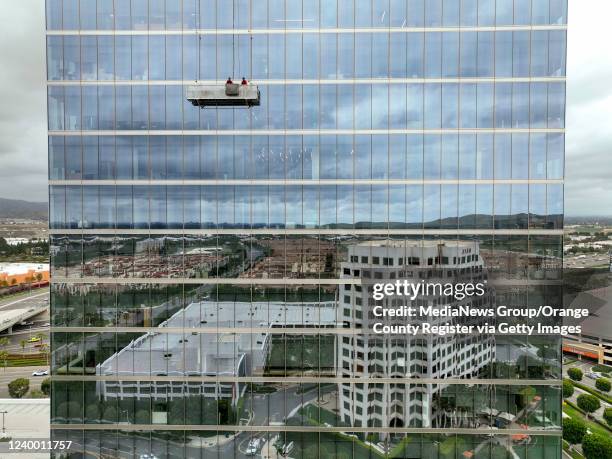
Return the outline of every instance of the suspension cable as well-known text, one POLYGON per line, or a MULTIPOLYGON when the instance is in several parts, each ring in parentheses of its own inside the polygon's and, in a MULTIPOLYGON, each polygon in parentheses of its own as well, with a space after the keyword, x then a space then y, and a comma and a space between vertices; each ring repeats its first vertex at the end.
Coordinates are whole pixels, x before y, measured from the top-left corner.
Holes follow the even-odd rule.
POLYGON ((201 75, 200 63, 201 45, 200 21, 200 2, 198 2, 196 6, 196 20, 195 25, 196 29, 197 47, 196 66, 197 64, 196 75, 196 83, 198 83, 200 79, 201 75))
MULTIPOLYGON (((240 35, 238 35, 238 51, 237 49, 238 57, 238 73, 237 77, 240 78, 242 77, 241 67, 240 50, 240 35)), ((237 12, 237 20, 239 26, 240 24, 240 5, 238 5, 237 12)), ((237 0, 235 1, 240 1, 238 0, 237 0)))
POLYGON ((236 34, 235 33, 235 1, 237 0, 232 0, 232 73, 231 78, 235 78, 235 41, 236 34))

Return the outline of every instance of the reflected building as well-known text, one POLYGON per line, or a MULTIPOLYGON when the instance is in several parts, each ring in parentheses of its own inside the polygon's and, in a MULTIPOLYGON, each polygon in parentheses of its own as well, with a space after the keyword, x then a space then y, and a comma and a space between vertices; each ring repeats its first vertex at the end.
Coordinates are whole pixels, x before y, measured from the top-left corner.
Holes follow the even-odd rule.
POLYGON ((251 439, 257 455, 334 458, 359 457, 435 458, 442 455, 560 459, 560 336, 487 336, 381 342, 368 338, 364 299, 365 273, 415 271, 417 262, 441 269, 464 264, 499 282, 493 300, 515 305, 559 302, 557 270, 562 266, 567 0, 46 0, 47 85, 51 262, 52 438, 73 440, 78 455, 243 458, 251 439), (195 108, 186 97, 187 88, 198 85, 223 87, 228 76, 258 86, 259 106, 195 108))
MULTIPOLYGON (((416 325, 425 322, 435 325, 481 325, 495 320, 477 316, 470 317, 422 316, 387 321, 374 316, 374 307, 380 306, 390 310, 402 307, 430 307, 440 310, 447 306, 455 309, 462 306, 477 310, 494 307, 493 291, 489 288, 483 296, 465 298, 460 301, 438 292, 419 296, 413 300, 391 296, 381 300, 373 299, 371 289, 374 283, 393 283, 405 280, 411 284, 426 283, 457 283, 461 282, 486 283, 487 279, 484 263, 480 255, 478 243, 466 241, 382 241, 366 242, 349 247, 347 261, 341 264, 343 279, 361 279, 360 285, 343 285, 339 306, 342 310, 344 325, 364 330, 364 334, 338 342, 338 367, 344 376, 363 379, 364 383, 357 387, 343 383, 338 389, 340 396, 340 414, 346 424, 363 427, 398 427, 407 426, 430 427, 458 426, 455 414, 449 413, 435 399, 441 397, 447 387, 443 381, 447 379, 477 379, 495 360, 495 339, 493 335, 483 334, 438 336, 421 334, 411 337, 398 333, 374 334, 374 323, 404 324, 411 323, 416 325), (385 378, 401 379, 406 378, 433 380, 437 382, 411 385, 395 384, 377 384, 376 380, 385 378)), ((467 422, 464 427, 478 427, 467 422)))
POLYGON ((215 302, 208 301, 191 304, 175 313, 170 319, 159 324, 160 328, 185 328, 185 335, 170 335, 152 331, 140 336, 96 367, 96 375, 102 376, 123 375, 195 377, 210 376, 212 381, 208 383, 198 382, 190 383, 163 381, 125 381, 101 382, 97 396, 105 400, 116 398, 123 400, 133 398, 154 404, 157 409, 154 414, 167 423, 168 408, 163 404, 174 398, 206 398, 214 400, 229 399, 233 408, 244 395, 247 386, 246 382, 214 382, 214 377, 230 377, 241 378, 246 381, 246 377, 263 375, 269 362, 275 328, 293 327, 297 328, 312 327, 335 328, 338 322, 336 318, 336 302, 318 303, 303 303, 281 302, 277 303, 215 302), (259 327, 262 333, 222 332, 218 329, 246 328, 259 327), (188 333, 197 328, 204 328, 204 333, 188 333))

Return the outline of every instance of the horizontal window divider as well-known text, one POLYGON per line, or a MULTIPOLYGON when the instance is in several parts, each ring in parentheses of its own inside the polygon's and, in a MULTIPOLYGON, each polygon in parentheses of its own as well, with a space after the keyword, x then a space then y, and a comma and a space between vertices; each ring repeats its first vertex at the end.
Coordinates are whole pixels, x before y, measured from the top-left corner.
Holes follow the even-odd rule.
POLYGON ((182 136, 268 136, 273 135, 282 136, 311 135, 315 136, 336 135, 380 135, 403 134, 422 134, 426 135, 453 134, 506 133, 511 134, 526 133, 565 133, 565 128, 454 128, 452 129, 278 129, 210 130, 91 130, 48 131, 48 136, 182 136))
POLYGON ((560 387, 562 384, 561 380, 507 379, 488 379, 474 378, 470 379, 448 378, 443 379, 431 378, 399 378, 346 377, 314 377, 310 376, 290 377, 277 376, 271 377, 187 376, 166 376, 122 375, 71 376, 51 375, 51 381, 69 381, 86 382, 95 381, 118 382, 161 382, 165 381, 174 382, 236 382, 264 384, 302 384, 306 383, 337 384, 355 383, 362 384, 367 380, 367 384, 408 384, 412 385, 425 384, 466 385, 540 386, 560 387))
MULTIPOLYGON (((196 328, 176 327, 125 327, 119 326, 97 327, 51 327, 52 333, 134 333, 179 334, 183 335, 196 334, 211 334, 215 335, 219 333, 246 334, 251 334, 255 336, 266 334, 301 335, 355 335, 364 336, 363 329, 356 329, 335 327, 325 328, 314 325, 312 328, 268 327, 207 327, 196 328)), ((316 324, 316 319, 312 322, 316 324)))
POLYGON ((559 30, 568 30, 567 24, 547 24, 545 25, 517 25, 483 26, 450 26, 442 27, 438 26, 426 27, 359 27, 337 28, 284 28, 238 29, 175 29, 169 30, 157 29, 135 30, 70 30, 66 29, 58 30, 47 30, 46 35, 51 36, 64 35, 68 36, 81 35, 85 36, 96 35, 104 36, 113 35, 235 35, 275 35, 298 34, 328 34, 335 33, 342 34, 365 33, 376 33, 380 34, 395 33, 455 32, 520 31, 559 30))
POLYGON ((197 285, 220 284, 259 285, 336 285, 350 284, 361 285, 360 279, 325 279, 313 278, 309 279, 269 278, 256 279, 250 278, 100 278, 96 277, 68 278, 52 276, 51 283, 56 284, 116 284, 120 285, 139 284, 174 284, 197 285))
POLYGON ((185 235, 199 235, 208 237, 218 235, 313 235, 328 236, 333 235, 346 236, 374 235, 383 237, 388 236, 473 236, 493 235, 508 236, 514 235, 519 236, 542 235, 560 236, 564 234, 563 229, 437 229, 425 229, 421 228, 411 229, 323 229, 316 228, 306 229, 250 229, 246 228, 236 229, 123 229, 119 228, 91 229, 64 229, 56 228, 48 231, 52 235, 80 235, 84 236, 109 235, 166 235, 170 236, 185 235))
MULTIPOLYGON (((311 335, 315 336, 326 335, 357 336, 361 337, 378 338, 393 337, 398 335, 383 335, 361 328, 343 328, 339 326, 326 328, 317 325, 317 320, 313 318, 313 327, 288 327, 175 327, 140 327, 136 326, 72 327, 61 327, 55 326, 51 327, 51 332, 71 334, 78 333, 128 333, 143 334, 147 333, 184 335, 197 334, 207 335, 212 334, 247 334, 257 336, 266 334, 297 335, 311 335)), ((461 333, 461 336, 479 336, 483 333, 472 332, 474 333, 461 333)), ((502 336, 522 336, 524 335, 508 333, 502 336)), ((428 336, 421 334, 410 335, 417 337, 428 336)), ((539 336, 535 332, 532 336, 539 336)))
MULTIPOLYGON (((336 85, 382 84, 386 85, 393 84, 433 84, 456 83, 536 83, 540 82, 565 83, 567 77, 458 77, 436 78, 394 78, 381 77, 379 78, 369 78, 317 79, 290 79, 250 80, 251 84, 266 86, 291 85, 336 85)), ((168 86, 209 85, 220 85, 225 84, 225 80, 106 80, 48 80, 47 85, 52 86, 115 86, 119 85, 142 86, 168 86)))
POLYGON ((137 424, 124 424, 120 423, 108 424, 61 424, 51 423, 51 430, 81 430, 94 431, 98 430, 113 431, 181 431, 186 430, 195 431, 264 432, 316 432, 327 433, 331 432, 344 433, 391 433, 434 434, 485 435, 507 436, 527 434, 537 436, 561 437, 561 430, 514 429, 472 428, 414 428, 408 427, 404 428, 382 427, 358 427, 292 426, 283 425, 271 426, 241 425, 243 426, 211 425, 137 424))
POLYGON ((49 185, 56 186, 66 185, 71 186, 145 186, 149 185, 172 186, 190 185, 217 186, 229 185, 236 186, 245 185, 243 186, 298 185, 310 186, 333 185, 426 185, 431 184, 454 185, 503 184, 564 184, 564 179, 271 179, 200 180, 196 179, 187 179, 183 180, 169 179, 99 180, 49 180, 49 185))
MULTIPOLYGON (((152 284, 218 285, 251 285, 255 286, 264 285, 284 286, 295 285, 362 285, 361 278, 345 278, 335 279, 313 278, 226 278, 222 277, 216 278, 113 278, 88 277, 72 278, 51 276, 51 284, 105 284, 109 285, 152 284)), ((559 280, 503 279, 496 279, 492 282, 497 286, 531 286, 562 285, 563 281, 559 280)))

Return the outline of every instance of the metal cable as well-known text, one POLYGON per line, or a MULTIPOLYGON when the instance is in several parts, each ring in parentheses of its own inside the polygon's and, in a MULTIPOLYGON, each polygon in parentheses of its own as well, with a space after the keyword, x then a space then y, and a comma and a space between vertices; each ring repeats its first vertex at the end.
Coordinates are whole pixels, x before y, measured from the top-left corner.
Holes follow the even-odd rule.
POLYGON ((231 78, 235 78, 235 36, 236 38, 235 29, 235 1, 237 0, 232 0, 232 32, 233 30, 232 39, 232 73, 231 78))

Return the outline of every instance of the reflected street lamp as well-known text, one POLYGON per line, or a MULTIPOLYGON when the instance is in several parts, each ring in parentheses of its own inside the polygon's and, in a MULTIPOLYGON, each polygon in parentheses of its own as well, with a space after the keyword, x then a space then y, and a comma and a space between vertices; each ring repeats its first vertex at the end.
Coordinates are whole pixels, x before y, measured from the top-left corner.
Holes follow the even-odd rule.
POLYGON ((5 436, 5 415, 9 412, 5 410, 4 411, 0 411, 0 412, 2 415, 2 438, 6 437, 5 436))

